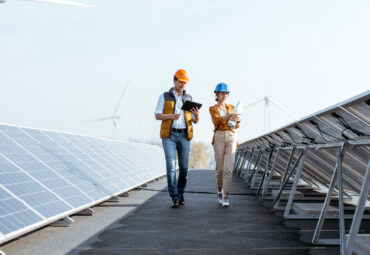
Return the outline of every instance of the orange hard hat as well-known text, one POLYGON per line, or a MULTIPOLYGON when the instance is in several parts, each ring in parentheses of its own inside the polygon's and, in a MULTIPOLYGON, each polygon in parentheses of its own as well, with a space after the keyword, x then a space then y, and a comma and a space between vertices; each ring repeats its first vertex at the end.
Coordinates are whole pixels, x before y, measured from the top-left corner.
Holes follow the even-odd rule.
POLYGON ((188 78, 185 70, 183 69, 179 69, 175 74, 174 76, 180 81, 185 82, 189 82, 189 78, 188 78))

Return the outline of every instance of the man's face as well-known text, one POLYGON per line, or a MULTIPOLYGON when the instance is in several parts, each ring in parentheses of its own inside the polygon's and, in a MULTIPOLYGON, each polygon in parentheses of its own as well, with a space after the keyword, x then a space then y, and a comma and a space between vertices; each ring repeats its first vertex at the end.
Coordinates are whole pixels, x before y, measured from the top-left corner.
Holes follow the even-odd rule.
POLYGON ((185 88, 186 82, 185 82, 178 80, 174 80, 175 91, 176 90, 178 92, 182 92, 185 88))

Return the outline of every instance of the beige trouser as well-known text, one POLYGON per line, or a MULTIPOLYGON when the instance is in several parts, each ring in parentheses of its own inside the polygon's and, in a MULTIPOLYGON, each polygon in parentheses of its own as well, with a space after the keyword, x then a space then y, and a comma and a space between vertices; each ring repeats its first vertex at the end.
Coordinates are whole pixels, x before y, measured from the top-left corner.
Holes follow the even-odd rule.
POLYGON ((216 131, 215 136, 214 144, 213 144, 215 156, 216 164, 216 176, 218 189, 219 191, 223 190, 226 197, 229 192, 232 179, 232 172, 234 164, 236 148, 236 143, 237 145, 235 133, 228 131, 216 131))

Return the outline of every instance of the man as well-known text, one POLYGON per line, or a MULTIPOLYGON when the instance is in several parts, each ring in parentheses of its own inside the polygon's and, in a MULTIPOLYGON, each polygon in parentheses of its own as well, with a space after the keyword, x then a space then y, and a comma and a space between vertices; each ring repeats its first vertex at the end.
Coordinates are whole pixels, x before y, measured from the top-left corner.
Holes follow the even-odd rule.
POLYGON ((168 189, 170 197, 172 198, 172 208, 177 208, 181 205, 185 205, 184 194, 187 180, 188 168, 188 163, 190 148, 190 141, 193 137, 193 130, 192 123, 196 123, 199 122, 199 109, 192 109, 191 112, 180 110, 185 101, 192 100, 192 97, 188 94, 186 94, 185 87, 189 80, 185 70, 181 69, 175 73, 173 80, 174 87, 160 95, 155 112, 156 119, 162 121, 161 125, 160 136, 162 139, 163 148, 165 153, 167 176, 168 189), (179 166, 179 171, 178 184, 176 180, 176 150, 178 154, 179 166))

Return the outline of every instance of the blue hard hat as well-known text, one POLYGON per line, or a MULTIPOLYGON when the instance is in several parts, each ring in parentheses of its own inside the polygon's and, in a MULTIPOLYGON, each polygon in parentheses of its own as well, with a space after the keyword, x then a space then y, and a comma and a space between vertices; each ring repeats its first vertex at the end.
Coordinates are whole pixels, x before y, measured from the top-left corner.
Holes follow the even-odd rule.
POLYGON ((225 83, 221 83, 217 84, 215 89, 214 92, 214 93, 219 92, 225 92, 230 93, 230 91, 228 89, 228 85, 225 83))

